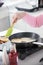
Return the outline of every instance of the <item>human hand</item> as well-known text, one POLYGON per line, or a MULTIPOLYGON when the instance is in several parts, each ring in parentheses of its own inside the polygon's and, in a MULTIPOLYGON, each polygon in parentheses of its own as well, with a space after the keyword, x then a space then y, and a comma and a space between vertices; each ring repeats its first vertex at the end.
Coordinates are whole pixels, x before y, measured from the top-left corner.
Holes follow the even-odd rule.
POLYGON ((19 12, 15 13, 12 20, 12 24, 16 23, 17 21, 18 20, 22 18, 26 15, 26 12, 20 12, 18 13, 19 12))

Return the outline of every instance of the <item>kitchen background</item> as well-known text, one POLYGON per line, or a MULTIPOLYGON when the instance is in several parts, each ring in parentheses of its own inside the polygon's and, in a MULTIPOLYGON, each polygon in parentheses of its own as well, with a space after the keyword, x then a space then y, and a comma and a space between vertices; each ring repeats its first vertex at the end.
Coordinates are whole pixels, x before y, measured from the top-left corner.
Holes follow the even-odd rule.
MULTIPOLYGON (((21 11, 19 11, 15 8, 15 6, 23 7, 23 8, 29 8, 29 9, 32 8, 32 6, 31 5, 33 5, 33 7, 37 7, 38 6, 37 3, 38 3, 38 0, 0 0, 0 2, 3 1, 4 3, 2 7, 0 7, 0 13, 1 15, 0 15, 0 36, 4 35, 8 27, 9 27, 12 21, 12 17, 13 17, 13 15, 15 15, 16 12, 21 12, 21 11), (5 30, 5 31, 2 31, 2 30, 5 30), (33 3, 35 4, 33 5, 33 3), (29 3, 31 3, 29 4, 29 3), (3 23, 3 22, 5 22, 3 23), (31 4, 31 5, 30 4, 31 4), (4 19, 5 18, 5 19, 4 19), (1 29, 2 28, 2 29, 1 29)), ((17 33, 17 32, 25 31, 25 32, 34 32, 40 35, 40 36, 43 37, 43 26, 42 26, 38 28, 38 27, 35 28, 35 27, 32 27, 29 24, 27 24, 28 23, 23 20, 22 18, 21 20, 18 20, 18 22, 14 25, 14 31, 13 31, 15 33, 16 32, 17 33)), ((43 49, 42 50, 35 53, 26 58, 25 60, 22 61, 19 58, 18 65, 43 65, 43 63, 41 64, 41 63, 39 63, 39 60, 43 57, 43 49)), ((32 12, 30 13, 30 12, 26 12, 32 16, 34 17, 37 17, 37 16, 43 15, 43 9, 36 12, 32 12)), ((0 55, 2 55, 1 53, 0 55)))

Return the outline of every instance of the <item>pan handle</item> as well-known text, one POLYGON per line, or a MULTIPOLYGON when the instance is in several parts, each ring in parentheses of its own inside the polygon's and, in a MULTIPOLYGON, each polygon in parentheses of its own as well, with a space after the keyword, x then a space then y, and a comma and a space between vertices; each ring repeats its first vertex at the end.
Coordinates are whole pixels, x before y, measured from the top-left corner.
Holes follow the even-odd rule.
POLYGON ((38 38, 40 39, 36 42, 33 42, 33 44, 35 44, 43 46, 43 38, 38 38))
POLYGON ((39 42, 33 42, 33 44, 35 44, 43 46, 43 43, 39 42))

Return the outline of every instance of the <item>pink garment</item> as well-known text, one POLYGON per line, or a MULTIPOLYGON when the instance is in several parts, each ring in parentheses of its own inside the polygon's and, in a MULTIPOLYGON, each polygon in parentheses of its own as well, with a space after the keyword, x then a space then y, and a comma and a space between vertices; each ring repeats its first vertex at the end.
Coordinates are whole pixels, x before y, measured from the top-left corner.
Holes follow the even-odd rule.
POLYGON ((36 18, 37 22, 37 26, 39 27, 43 25, 43 15, 41 15, 36 18))
POLYGON ((35 17, 28 14, 26 14, 23 18, 28 24, 34 27, 39 27, 43 25, 43 15, 42 15, 35 17))

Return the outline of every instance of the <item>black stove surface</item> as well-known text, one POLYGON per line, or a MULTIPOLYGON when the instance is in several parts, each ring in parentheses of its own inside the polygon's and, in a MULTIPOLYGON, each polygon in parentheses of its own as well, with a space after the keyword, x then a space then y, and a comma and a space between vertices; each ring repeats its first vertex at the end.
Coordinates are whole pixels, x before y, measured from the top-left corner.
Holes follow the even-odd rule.
POLYGON ((34 44, 30 47, 21 48, 17 49, 18 53, 18 55, 19 59, 23 60, 28 56, 32 54, 41 49, 43 48, 38 46, 39 45, 34 44))

